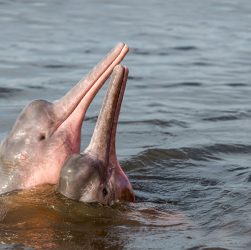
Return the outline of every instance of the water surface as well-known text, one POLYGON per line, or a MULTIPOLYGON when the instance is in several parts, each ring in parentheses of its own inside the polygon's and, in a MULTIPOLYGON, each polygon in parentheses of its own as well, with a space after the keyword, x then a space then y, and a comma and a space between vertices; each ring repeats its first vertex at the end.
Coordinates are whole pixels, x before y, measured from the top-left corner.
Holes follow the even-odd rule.
MULTIPOLYGON (((52 101, 60 97, 70 88, 119 41, 127 42, 131 50, 124 62, 131 70, 120 118, 117 148, 119 159, 130 179, 136 194, 136 203, 104 207, 97 204, 82 204, 68 200, 56 193, 55 187, 45 186, 22 192, 16 192, 0 197, 0 249, 116 249, 184 249, 188 250, 217 249, 251 249, 251 168, 250 164, 251 142, 251 4, 249 0, 169 1, 160 0, 96 1, 64 0, 56 1, 42 0, 8 1, 0 0, 0 139, 4 138, 23 107, 33 99, 41 98, 52 101)), ((82 149, 89 143, 105 90, 106 85, 97 96, 88 112, 82 133, 82 149)))

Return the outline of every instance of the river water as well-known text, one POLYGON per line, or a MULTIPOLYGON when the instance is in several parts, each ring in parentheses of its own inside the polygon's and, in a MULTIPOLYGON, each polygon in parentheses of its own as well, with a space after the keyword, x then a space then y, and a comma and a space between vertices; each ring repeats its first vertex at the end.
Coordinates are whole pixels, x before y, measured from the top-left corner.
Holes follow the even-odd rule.
MULTIPOLYGON (((0 139, 4 138, 24 106, 32 100, 40 98, 52 101, 60 97, 90 70, 117 42, 122 41, 129 45, 130 51, 123 63, 129 67, 130 75, 122 108, 118 130, 117 149, 120 161, 131 181, 136 195, 136 202, 132 204, 121 204, 108 208, 97 204, 82 204, 68 200, 57 194, 54 187, 44 186, 27 191, 0 196, 0 249, 184 249, 188 250, 217 249, 251 249, 251 167, 250 163, 251 141, 251 2, 247 0, 210 0, 206 1, 196 0, 185 1, 177 0, 130 0, 126 1, 70 0, 51 1, 47 0, 0 0, 0 139)), ((82 148, 88 145, 106 87, 104 86, 89 109, 82 133, 82 148)))

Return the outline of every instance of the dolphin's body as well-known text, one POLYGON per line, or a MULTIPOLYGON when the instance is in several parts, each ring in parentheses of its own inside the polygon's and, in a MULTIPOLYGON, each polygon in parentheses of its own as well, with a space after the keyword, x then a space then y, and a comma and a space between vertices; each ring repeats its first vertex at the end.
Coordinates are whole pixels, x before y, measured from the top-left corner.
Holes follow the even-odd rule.
POLYGON ((98 118, 90 144, 81 154, 75 154, 71 156, 62 169, 58 189, 59 192, 69 198, 85 202, 98 202, 106 205, 110 205, 118 201, 134 201, 134 196, 131 184, 122 169, 116 157, 115 142, 116 131, 120 109, 128 75, 128 69, 118 64, 114 69, 109 87, 98 118))
POLYGON ((114 67, 121 62, 128 51, 127 45, 120 43, 83 79, 68 92, 64 97, 52 103, 42 100, 37 100, 30 103, 21 113, 7 137, 3 140, 0 146, 0 194, 19 189, 26 189, 43 183, 55 184, 58 182, 61 168, 65 162, 72 154, 80 152, 80 143, 81 127, 88 107, 98 91, 110 75, 114 67))

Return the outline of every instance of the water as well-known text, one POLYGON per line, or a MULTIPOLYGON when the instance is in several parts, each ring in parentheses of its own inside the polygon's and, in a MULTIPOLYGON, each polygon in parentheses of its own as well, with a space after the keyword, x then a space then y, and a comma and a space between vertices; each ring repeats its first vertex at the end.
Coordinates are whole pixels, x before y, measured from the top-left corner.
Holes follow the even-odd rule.
MULTIPOLYGON (((0 198, 0 249, 131 249, 185 249, 189 250, 214 249, 251 249, 251 175, 250 171, 251 135, 251 45, 251 4, 249 0, 167 1, 162 0, 94 1, 66 0, 56 1, 42 0, 8 1, 0 0, 0 134, 1 140, 6 134, 24 105, 37 98, 52 100, 59 98, 69 89, 119 41, 127 42, 131 50, 124 62, 131 70, 120 118, 117 149, 119 158, 133 185, 136 195, 136 204, 121 204, 110 208, 94 204, 86 205, 64 199, 50 186, 39 187, 25 192, 15 193, 0 198)), ((106 87, 103 87, 88 111, 82 134, 83 148, 88 145, 106 87)))

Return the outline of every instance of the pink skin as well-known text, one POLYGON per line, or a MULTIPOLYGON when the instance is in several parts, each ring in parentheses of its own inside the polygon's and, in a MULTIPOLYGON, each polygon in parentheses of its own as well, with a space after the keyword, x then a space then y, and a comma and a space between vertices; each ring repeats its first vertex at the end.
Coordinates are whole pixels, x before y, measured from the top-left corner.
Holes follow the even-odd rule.
POLYGON ((114 68, 108 90, 99 115, 90 144, 81 154, 75 154, 71 156, 62 169, 58 189, 59 192, 69 198, 85 202, 98 202, 107 205, 111 205, 115 202, 122 201, 128 201, 133 202, 135 199, 132 187, 127 177, 121 167, 117 159, 115 147, 116 131, 122 101, 128 76, 128 68, 118 65, 114 68))
MULTIPOLYGON (((94 155, 100 159, 107 161, 107 169, 109 177, 108 184, 109 188, 113 190, 113 201, 128 201, 133 202, 135 199, 132 187, 130 182, 128 178, 122 169, 119 162, 117 158, 116 149, 116 135, 118 122, 121 106, 123 99, 127 81, 128 77, 128 67, 122 67, 123 71, 123 77, 117 102, 114 106, 115 106, 115 111, 113 117, 112 127, 108 127, 109 132, 106 139, 103 131, 105 129, 96 129, 89 145, 85 152, 94 155), (105 148, 107 150, 102 156, 100 155, 101 147, 105 148), (100 142, 102 137, 104 138, 102 143, 100 142)), ((100 114, 99 122, 103 128, 107 124, 106 117, 109 115, 105 114, 109 112, 111 113, 110 109, 104 108, 103 113, 104 114, 100 114)), ((120 65, 117 65, 114 70, 121 71, 120 65)))
POLYGON ((108 77, 109 77, 114 67, 122 61, 128 51, 127 45, 120 43, 83 79, 77 84, 63 97, 59 100, 52 103, 41 100, 36 100, 31 103, 22 111, 10 133, 2 142, 0 148, 0 193, 3 193, 18 189, 26 189, 43 183, 56 184, 58 181, 61 168, 65 161, 74 153, 80 153, 80 141, 81 129, 85 114, 91 102, 108 77))

